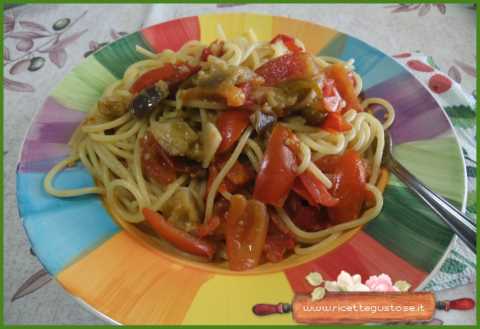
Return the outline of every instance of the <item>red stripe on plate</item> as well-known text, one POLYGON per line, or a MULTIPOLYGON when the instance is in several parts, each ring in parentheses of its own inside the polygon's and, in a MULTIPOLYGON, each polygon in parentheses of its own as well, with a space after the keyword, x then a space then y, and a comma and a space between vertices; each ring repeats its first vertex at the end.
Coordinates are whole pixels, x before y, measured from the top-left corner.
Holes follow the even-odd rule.
POLYGON ((142 34, 146 42, 157 52, 163 51, 165 49, 170 49, 174 51, 178 51, 185 42, 192 40, 200 40, 200 24, 197 16, 192 17, 187 17, 155 25, 141 31, 142 34))
POLYGON ((367 234, 363 232, 359 232, 353 238, 343 245, 331 252, 307 263, 286 270, 285 273, 293 290, 297 293, 307 293, 311 292, 312 288, 305 280, 305 276, 312 272, 319 272, 327 280, 336 280, 339 273, 343 270, 352 274, 360 274, 364 283, 371 275, 377 275, 383 273, 387 274, 391 277, 393 282, 400 280, 405 280, 411 284, 413 289, 417 287, 426 277, 427 273, 413 266, 393 253, 367 234))

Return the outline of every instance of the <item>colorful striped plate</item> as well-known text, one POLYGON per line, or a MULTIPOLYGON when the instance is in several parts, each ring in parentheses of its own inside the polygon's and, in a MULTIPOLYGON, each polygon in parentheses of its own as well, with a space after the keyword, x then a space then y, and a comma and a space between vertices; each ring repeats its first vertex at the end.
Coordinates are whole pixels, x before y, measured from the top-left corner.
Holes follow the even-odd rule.
MULTIPOLYGON (((387 273, 395 280, 406 280, 418 289, 439 266, 453 239, 452 232, 393 176, 385 193, 385 204, 381 215, 362 229, 347 232, 333 245, 310 256, 294 257, 280 264, 264 266, 248 274, 232 273, 227 270, 180 260, 143 243, 112 218, 100 199, 95 196, 61 199, 46 195, 41 183, 48 169, 68 154, 67 142, 75 128, 108 85, 121 77, 128 66, 144 57, 135 51, 136 44, 157 53, 166 49, 178 50, 187 40, 197 39, 207 43, 216 39, 216 25, 221 24, 229 38, 253 28, 261 40, 269 40, 278 33, 286 33, 303 40, 309 52, 346 59, 354 58, 356 70, 363 78, 365 96, 388 99, 396 109, 396 121, 391 129, 397 158, 433 189, 459 205, 463 205, 465 194, 465 175, 463 158, 449 119, 426 88, 400 64, 380 51, 357 39, 325 27, 286 18, 243 13, 188 17, 153 26, 125 37, 102 49, 82 62, 52 92, 37 115, 25 140, 17 173, 17 194, 21 217, 32 247, 43 265, 66 290, 114 322, 128 324, 288 324, 293 322, 290 315, 257 318, 251 311, 252 305, 262 302, 272 303, 289 302, 295 293, 310 290, 303 277, 311 271, 319 271, 328 279, 335 279, 341 270, 361 274, 364 279, 373 274, 387 273)), ((61 188, 88 186, 93 184, 92 178, 81 165, 61 173, 54 184, 61 188)))

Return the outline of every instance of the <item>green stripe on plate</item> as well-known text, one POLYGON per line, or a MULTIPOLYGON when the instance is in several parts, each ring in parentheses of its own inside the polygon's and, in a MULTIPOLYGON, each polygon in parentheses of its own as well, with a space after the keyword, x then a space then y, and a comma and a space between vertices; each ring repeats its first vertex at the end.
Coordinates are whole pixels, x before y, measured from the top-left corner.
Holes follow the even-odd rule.
MULTIPOLYGON (((366 226, 364 230, 388 249, 414 266, 427 272, 431 272, 445 252, 454 234, 450 230, 450 229, 440 222, 435 213, 424 205, 423 202, 410 192, 406 187, 402 187, 398 181, 397 181, 387 187, 384 196, 384 206, 380 215, 366 226)), ((396 180, 395 176, 390 180, 396 180)))
POLYGON ((465 172, 463 166, 462 156, 455 137, 451 136, 446 136, 439 138, 405 143, 394 147, 394 154, 397 160, 400 162, 426 185, 436 192, 442 195, 452 201, 458 206, 463 203, 465 192, 465 172))
POLYGON ((135 50, 137 45, 154 52, 144 40, 140 33, 136 32, 118 40, 94 54, 97 60, 102 64, 114 75, 119 79, 123 78, 123 75, 126 69, 132 64, 141 60, 146 59, 146 57, 135 50))
POLYGON ((90 56, 80 64, 71 72, 64 79, 54 90, 51 95, 58 102, 64 106, 71 109, 85 112, 89 111, 102 94, 104 89, 109 85, 113 83, 117 79, 113 75, 92 56, 90 56))

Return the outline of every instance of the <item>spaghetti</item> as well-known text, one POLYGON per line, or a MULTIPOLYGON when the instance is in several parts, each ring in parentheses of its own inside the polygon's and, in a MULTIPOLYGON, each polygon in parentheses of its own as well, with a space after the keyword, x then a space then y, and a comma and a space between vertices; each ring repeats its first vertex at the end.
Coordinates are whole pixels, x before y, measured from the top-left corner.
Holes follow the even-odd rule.
POLYGON ((378 98, 358 99, 362 88, 362 78, 354 72, 354 60, 344 62, 335 58, 309 55, 300 40, 282 34, 269 41, 259 41, 253 31, 230 41, 219 27, 219 38, 208 46, 196 40, 188 42, 177 53, 169 50, 156 54, 137 46, 136 50, 147 58, 130 66, 122 79, 109 86, 70 139, 71 155, 54 166, 44 179, 44 190, 57 197, 73 197, 88 194, 100 194, 118 219, 133 223, 148 222, 158 236, 183 251, 216 261, 227 258, 231 270, 246 270, 266 261, 278 261, 293 253, 304 254, 313 252, 337 239, 343 232, 365 224, 380 213, 383 203, 382 193, 388 179, 388 173, 381 166, 384 144, 384 132, 394 121, 394 109, 386 100, 378 98), (95 187, 60 190, 54 186, 55 175, 80 161, 97 182, 95 187), (385 109, 383 124, 371 113, 375 105, 385 109))

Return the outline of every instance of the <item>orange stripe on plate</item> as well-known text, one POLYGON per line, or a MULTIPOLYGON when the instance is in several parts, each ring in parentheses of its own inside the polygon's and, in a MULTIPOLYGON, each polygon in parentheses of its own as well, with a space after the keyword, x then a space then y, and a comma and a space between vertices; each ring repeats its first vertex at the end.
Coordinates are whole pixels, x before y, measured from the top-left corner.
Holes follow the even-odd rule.
POLYGON ((124 232, 120 232, 91 252, 58 274, 58 279, 63 286, 74 295, 81 298, 96 309, 122 324, 178 324, 182 322, 188 310, 200 287, 213 276, 207 272, 185 267, 167 260, 140 245, 124 232))
POLYGON ((273 16, 272 36, 275 36, 281 33, 289 35, 302 41, 306 48, 307 52, 317 53, 329 43, 335 36, 337 32, 331 29, 303 21, 290 19, 291 18, 273 16))

